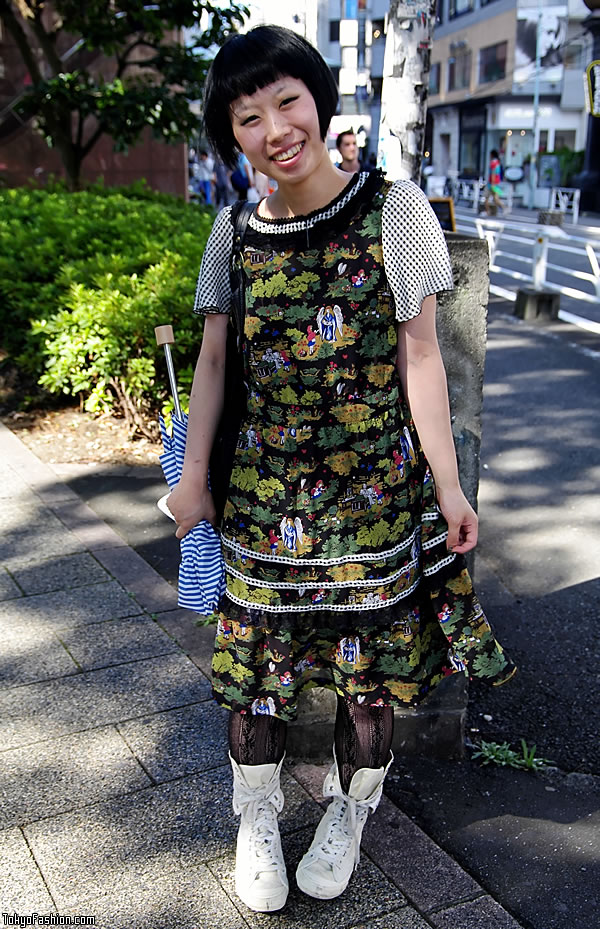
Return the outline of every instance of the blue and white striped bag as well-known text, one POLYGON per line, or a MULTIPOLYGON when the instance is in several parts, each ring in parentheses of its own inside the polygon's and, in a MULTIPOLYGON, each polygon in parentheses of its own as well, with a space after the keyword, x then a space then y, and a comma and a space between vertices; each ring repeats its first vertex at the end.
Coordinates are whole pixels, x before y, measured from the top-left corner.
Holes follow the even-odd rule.
MULTIPOLYGON (((225 568, 219 534, 208 521, 202 521, 180 540, 181 552, 178 587, 178 606, 206 615, 213 613, 226 589, 225 568)), ((164 450, 159 459, 168 485, 171 491, 178 482, 182 473, 187 431, 187 417, 184 413, 182 421, 173 416, 171 433, 167 429, 163 417, 159 416, 159 421, 164 450)))

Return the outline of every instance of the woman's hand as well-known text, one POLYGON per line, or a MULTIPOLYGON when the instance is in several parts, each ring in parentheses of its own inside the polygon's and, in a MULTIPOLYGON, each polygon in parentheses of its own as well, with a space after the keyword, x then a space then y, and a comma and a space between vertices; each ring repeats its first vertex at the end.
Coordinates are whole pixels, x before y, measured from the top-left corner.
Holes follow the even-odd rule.
POLYGON ((478 517, 468 502, 461 489, 458 487, 451 490, 443 491, 438 488, 437 493, 438 504, 442 513, 448 524, 448 533, 447 546, 448 550, 458 553, 465 553, 473 549, 477 545, 478 529, 478 517))
POLYGON ((177 524, 176 537, 181 539, 195 526, 202 520, 206 520, 214 526, 216 521, 216 512, 212 495, 206 486, 199 487, 190 482, 182 480, 175 487, 168 498, 167 504, 177 524))

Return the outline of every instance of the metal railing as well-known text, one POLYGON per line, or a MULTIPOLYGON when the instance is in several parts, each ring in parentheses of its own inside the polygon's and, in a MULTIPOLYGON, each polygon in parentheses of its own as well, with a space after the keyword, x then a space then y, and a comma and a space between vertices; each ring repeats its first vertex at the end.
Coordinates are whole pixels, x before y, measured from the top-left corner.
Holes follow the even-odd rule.
MULTIPOLYGON (((503 274, 517 281, 524 281, 537 290, 550 290, 581 300, 594 303, 600 302, 600 265, 596 251, 599 247, 599 243, 582 237, 567 235, 560 227, 521 224, 477 218, 475 224, 479 237, 487 241, 490 257, 490 271, 503 274), (585 272, 552 263, 548 259, 548 250, 557 247, 560 241, 560 251, 567 254, 586 255, 590 264, 591 272, 585 272), (547 279, 548 269, 593 283, 595 295, 580 289, 557 284, 547 279), (501 238, 521 244, 533 245, 533 256, 521 256, 501 250, 499 246, 501 238), (527 274, 497 265, 497 257, 507 257, 512 261, 521 262, 531 267, 531 273, 527 274), (534 232, 535 240, 515 233, 524 231, 534 232)), ((516 295, 508 296, 510 292, 492 285, 489 290, 514 300, 516 295)), ((464 227, 456 227, 461 231, 471 231, 464 227)))
POLYGON ((581 190, 576 188, 567 188, 555 187, 551 189, 550 210, 557 210, 565 214, 571 214, 573 224, 577 224, 579 218, 580 198, 581 190))

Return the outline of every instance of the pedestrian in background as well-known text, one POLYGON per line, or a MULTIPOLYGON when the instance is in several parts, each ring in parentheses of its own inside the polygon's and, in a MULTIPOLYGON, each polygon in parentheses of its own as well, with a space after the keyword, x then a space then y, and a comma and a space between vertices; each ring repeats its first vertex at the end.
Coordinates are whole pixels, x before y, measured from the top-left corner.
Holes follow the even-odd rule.
MULTIPOLYGON (((463 556, 477 544, 477 518, 459 486, 444 372, 435 330, 436 292, 453 287, 448 253, 440 226, 424 194, 411 181, 387 182, 379 170, 349 175, 332 164, 324 141, 339 98, 331 72, 319 53, 301 36, 280 27, 262 26, 227 40, 214 59, 206 83, 204 113, 207 136, 225 164, 236 165, 241 151, 256 169, 277 182, 277 190, 260 201, 249 220, 244 249, 247 300, 246 351, 249 373, 249 406, 240 433, 221 533, 228 588, 220 607, 213 662, 213 695, 228 710, 234 811, 241 815, 235 870, 236 894, 254 911, 275 911, 285 905, 289 886, 276 817, 285 803, 280 784, 288 721, 295 719, 299 693, 320 683, 338 696, 333 763, 323 789, 331 801, 295 874, 300 890, 317 899, 332 899, 344 891, 359 860, 361 836, 369 811, 376 810, 390 763, 394 707, 418 706, 449 674, 472 674, 499 685, 512 676, 515 668, 496 641, 472 587, 463 556)), ((207 480, 208 461, 222 406, 226 332, 232 299, 229 266, 233 235, 230 207, 218 214, 203 256, 194 309, 204 316, 203 342, 191 392, 187 447, 181 480, 168 501, 181 537, 201 520, 216 520, 207 480)))
POLYGON ((503 171, 498 152, 495 148, 490 151, 490 161, 489 165, 487 189, 484 205, 486 213, 489 215, 502 209, 502 203, 500 198, 503 192, 501 185, 503 178, 503 171), (489 204, 490 197, 492 198, 494 206, 493 211, 489 204))
POLYGON ((353 174, 361 170, 361 165, 358 156, 358 147, 356 135, 353 130, 346 130, 338 134, 336 141, 336 146, 341 156, 341 161, 339 164, 339 168, 344 171, 353 174))

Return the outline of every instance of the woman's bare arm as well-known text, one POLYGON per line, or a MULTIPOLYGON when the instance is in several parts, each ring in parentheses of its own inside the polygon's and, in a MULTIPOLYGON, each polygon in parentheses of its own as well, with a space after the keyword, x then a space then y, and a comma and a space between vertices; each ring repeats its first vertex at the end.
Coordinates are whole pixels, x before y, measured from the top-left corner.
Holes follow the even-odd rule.
POLYGON ((168 505, 178 525, 176 536, 181 538, 200 521, 205 519, 214 524, 216 514, 213 500, 208 488, 208 467, 210 455, 223 404, 226 341, 228 318, 227 314, 210 314, 205 317, 202 345, 195 371, 191 392, 185 456, 181 479, 169 497, 168 505))
POLYGON ((419 316, 398 325, 398 344, 397 365, 407 401, 418 432, 420 441, 434 476, 439 506, 448 523, 448 549, 463 553, 473 549, 477 541, 477 517, 460 488, 457 463, 451 428, 446 377, 435 328, 436 299, 435 295, 424 298, 419 316))

